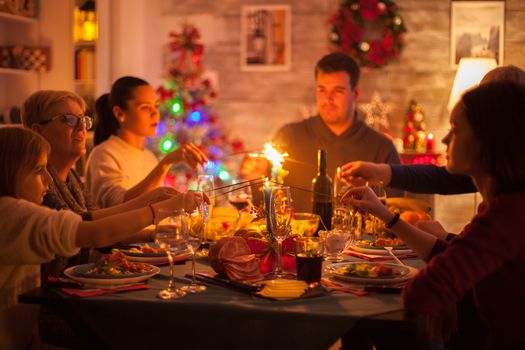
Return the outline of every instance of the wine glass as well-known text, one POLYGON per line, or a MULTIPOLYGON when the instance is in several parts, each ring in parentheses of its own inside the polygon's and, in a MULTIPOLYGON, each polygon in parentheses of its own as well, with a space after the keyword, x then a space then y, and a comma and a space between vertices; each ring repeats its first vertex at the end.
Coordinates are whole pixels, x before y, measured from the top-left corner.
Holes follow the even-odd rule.
MULTIPOLYGON (((387 196, 386 191, 382 182, 380 181, 376 181, 374 182, 367 182, 367 186, 373 190, 379 200, 386 206, 387 202, 387 196)), ((379 235, 380 233, 379 226, 383 224, 381 220, 375 217, 373 217, 373 224, 372 228, 373 232, 371 232, 375 235, 379 235)))
POLYGON ((319 236, 324 241, 325 260, 334 263, 343 261, 342 255, 351 240, 351 231, 349 230, 337 228, 332 228, 334 229, 328 231, 322 230, 319 231, 319 236))
POLYGON ((197 190, 203 193, 208 196, 210 202, 209 204, 202 201, 198 208, 199 215, 198 218, 199 222, 202 226, 203 233, 200 236, 201 238, 197 253, 198 256, 201 257, 207 256, 209 252, 208 248, 209 246, 206 238, 206 225, 210 218, 212 214, 213 207, 215 203, 214 186, 214 177, 211 175, 199 175, 197 179, 197 190))
POLYGON ((337 167, 334 179, 334 193, 335 197, 334 204, 335 202, 332 218, 332 229, 351 231, 358 222, 360 222, 361 213, 350 204, 342 202, 342 198, 346 192, 352 188, 353 186, 341 176, 339 167, 337 167))
POLYGON ((237 180, 233 180, 229 190, 228 196, 228 200, 230 204, 234 206, 238 210, 239 218, 242 225, 242 211, 248 208, 252 206, 252 198, 251 183, 244 183, 238 184, 237 180))
POLYGON ((341 171, 340 167, 337 167, 336 170, 334 178, 333 187, 334 185, 333 193, 335 197, 335 199, 334 203, 335 203, 334 207, 344 207, 348 205, 343 203, 342 204, 341 198, 342 200, 343 195, 353 186, 341 176, 341 171))
POLYGON ((181 234, 185 229, 186 223, 181 211, 167 213, 169 212, 162 213, 167 209, 159 208, 158 211, 160 217, 165 217, 164 219, 158 220, 155 224, 155 241, 159 246, 161 248, 165 249, 168 258, 169 264, 170 277, 167 289, 162 290, 158 293, 158 297, 165 300, 179 298, 185 296, 186 292, 175 287, 174 278, 174 258, 176 254, 181 252, 184 248, 184 242, 181 234))
MULTIPOLYGON (((191 232, 185 225, 181 231, 181 237, 184 243, 185 247, 190 251, 192 259, 192 280, 190 285, 185 285, 180 288, 183 291, 187 293, 197 293, 202 292, 206 290, 206 286, 197 284, 195 278, 195 268, 196 252, 199 247, 201 243, 201 238, 204 233, 204 230, 200 230, 191 232)), ((201 196, 201 200, 198 207, 202 207, 206 204, 201 196)))
POLYGON ((271 233, 277 243, 276 258, 277 262, 276 267, 271 274, 271 277, 277 279, 294 276, 291 274, 283 272, 282 267, 282 243, 287 237, 291 231, 291 212, 292 214, 290 187, 286 186, 275 186, 277 187, 272 187, 270 197, 270 208, 269 213, 270 217, 271 233))

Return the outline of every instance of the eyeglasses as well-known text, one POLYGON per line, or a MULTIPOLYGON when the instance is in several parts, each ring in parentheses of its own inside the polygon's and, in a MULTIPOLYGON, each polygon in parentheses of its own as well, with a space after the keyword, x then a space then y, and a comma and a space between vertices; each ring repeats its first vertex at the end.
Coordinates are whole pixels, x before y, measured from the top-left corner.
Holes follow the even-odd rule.
POLYGON ((79 116, 72 114, 62 114, 54 117, 50 119, 40 122, 39 124, 43 125, 53 121, 54 120, 58 118, 62 118, 62 122, 66 124, 68 127, 75 128, 81 123, 85 126, 86 129, 90 129, 93 125, 93 118, 89 116, 85 115, 79 116))

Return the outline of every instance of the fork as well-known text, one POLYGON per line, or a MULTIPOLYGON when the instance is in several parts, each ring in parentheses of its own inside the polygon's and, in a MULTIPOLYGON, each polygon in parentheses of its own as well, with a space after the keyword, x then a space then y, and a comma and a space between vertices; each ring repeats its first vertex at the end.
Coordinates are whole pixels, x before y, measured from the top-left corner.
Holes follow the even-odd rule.
POLYGON ((393 247, 387 247, 385 246, 384 248, 397 264, 401 265, 405 265, 401 260, 397 258, 397 257, 392 251, 393 247))

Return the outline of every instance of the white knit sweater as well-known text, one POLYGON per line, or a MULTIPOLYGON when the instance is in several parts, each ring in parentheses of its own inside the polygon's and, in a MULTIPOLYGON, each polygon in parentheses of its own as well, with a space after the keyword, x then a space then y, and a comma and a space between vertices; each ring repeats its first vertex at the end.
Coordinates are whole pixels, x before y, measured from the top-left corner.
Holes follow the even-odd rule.
POLYGON ((143 180, 155 167, 159 162, 153 153, 147 149, 140 150, 130 145, 119 137, 113 135, 107 140, 96 146, 92 151, 88 159, 87 165, 86 184, 95 202, 99 207, 104 208, 122 203, 127 190, 133 187, 143 180))
POLYGON ((82 217, 70 211, 57 211, 20 199, 9 197, 0 197, 0 253, 0 349, 24 349, 29 343, 31 339, 31 332, 36 324, 38 310, 36 306, 19 304, 17 300, 18 295, 38 286, 40 282, 40 264, 52 260, 56 254, 63 256, 71 256, 77 253, 79 249, 75 247, 76 233, 82 217))

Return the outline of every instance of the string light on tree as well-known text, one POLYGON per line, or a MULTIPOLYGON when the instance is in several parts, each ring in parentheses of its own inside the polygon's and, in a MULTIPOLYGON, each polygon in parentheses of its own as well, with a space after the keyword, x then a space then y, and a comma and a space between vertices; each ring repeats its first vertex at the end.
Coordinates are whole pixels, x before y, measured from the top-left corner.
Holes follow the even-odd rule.
POLYGON ((176 143, 171 136, 168 136, 162 140, 160 144, 160 149, 162 153, 168 153, 174 150, 176 145, 176 143))
POLYGON ((176 115, 180 114, 183 110, 182 106, 181 101, 177 99, 177 100, 174 101, 171 108, 171 111, 176 115))

